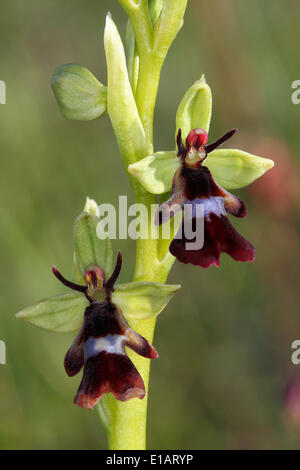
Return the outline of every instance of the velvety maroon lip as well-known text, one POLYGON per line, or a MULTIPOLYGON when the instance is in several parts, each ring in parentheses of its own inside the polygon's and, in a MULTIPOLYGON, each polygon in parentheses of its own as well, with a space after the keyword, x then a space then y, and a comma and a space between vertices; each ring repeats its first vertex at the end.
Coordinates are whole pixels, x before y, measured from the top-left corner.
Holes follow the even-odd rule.
POLYGON ((89 266, 85 271, 86 286, 81 286, 65 279, 57 269, 53 266, 53 273, 63 284, 84 294, 91 304, 85 309, 83 324, 67 353, 64 362, 65 369, 68 376, 75 376, 83 367, 83 377, 74 401, 79 406, 90 409, 94 407, 104 393, 112 393, 116 399, 124 401, 134 398, 142 399, 145 395, 145 387, 141 376, 126 353, 126 347, 130 348, 138 354, 146 358, 152 359, 158 357, 157 351, 145 338, 131 329, 125 319, 121 310, 111 300, 111 295, 114 290, 114 285, 120 273, 122 262, 121 252, 119 252, 115 268, 107 282, 102 269, 95 265, 89 266), (103 291, 105 295, 105 299, 101 301, 95 301, 93 297, 97 289, 103 291))
POLYGON ((251 243, 249 242, 236 231, 226 215, 228 213, 236 217, 243 218, 247 213, 247 207, 243 201, 227 191, 217 184, 208 168, 203 165, 203 161, 197 161, 187 166, 185 162, 186 155, 191 149, 202 150, 208 153, 221 145, 235 134, 236 129, 231 130, 215 142, 207 145, 207 135, 203 129, 195 129, 188 134, 186 141, 186 146, 183 145, 180 128, 177 136, 178 152, 181 162, 181 166, 175 174, 173 180, 172 193, 170 199, 160 206, 155 219, 158 226, 174 215, 181 208, 184 214, 190 207, 192 214, 197 213, 196 207, 201 205, 204 215, 204 242, 201 249, 193 250, 187 248, 188 244, 196 240, 187 240, 185 233, 186 223, 196 225, 195 216, 187 222, 184 217, 180 228, 170 245, 170 253, 183 263, 188 263, 207 268, 212 265, 219 266, 221 253, 226 253, 236 261, 249 262, 253 261, 255 256, 255 250, 251 243))

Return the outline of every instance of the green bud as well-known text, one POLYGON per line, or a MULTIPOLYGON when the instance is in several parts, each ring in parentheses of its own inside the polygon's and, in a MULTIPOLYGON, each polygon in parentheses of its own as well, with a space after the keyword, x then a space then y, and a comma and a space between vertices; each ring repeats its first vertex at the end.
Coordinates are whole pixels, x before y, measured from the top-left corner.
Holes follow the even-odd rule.
POLYGON ((162 59, 164 59, 167 53, 169 48, 180 30, 183 24, 183 20, 185 12, 187 5, 187 0, 164 0, 162 10, 154 28, 154 33, 153 50, 156 55, 162 59))
POLYGON ((80 120, 84 121, 91 120, 98 118, 106 112, 107 104, 107 88, 99 82, 89 70, 80 65, 73 64, 69 64, 58 67, 53 74, 51 81, 51 85, 61 112, 65 118, 73 120, 80 120))
POLYGON ((83 211, 89 214, 97 216, 99 215, 99 211, 97 202, 94 200, 88 197, 87 196, 86 201, 83 211))
POLYGON ((127 23, 126 34, 126 43, 127 67, 130 81, 132 89, 134 95, 136 90, 137 85, 139 70, 139 56, 137 52, 136 41, 135 35, 130 18, 127 23))
POLYGON ((102 268, 107 278, 111 274, 113 267, 113 253, 110 239, 108 238, 102 239, 97 237, 102 234, 97 233, 97 226, 99 222, 99 217, 84 212, 76 219, 74 227, 74 232, 75 250, 78 266, 82 276, 84 275, 84 271, 87 266, 91 264, 95 264, 102 268))
POLYGON ((153 194, 161 194, 171 190, 173 177, 180 165, 180 161, 175 151, 160 152, 157 152, 153 155, 147 157, 133 164, 129 165, 128 172, 138 180, 147 191, 153 194))
MULTIPOLYGON (((99 213, 98 205, 96 201, 87 197, 86 196, 86 201, 84 206, 83 211, 89 214, 94 215, 98 217, 99 213)), ((80 284, 83 280, 83 277, 78 265, 78 263, 76 258, 76 254, 74 251, 73 257, 72 278, 73 281, 80 284)))
POLYGON ((163 0, 150 0, 148 1, 149 11, 152 23, 152 25, 154 28, 160 15, 163 7, 163 0))
POLYGON ((145 319, 157 316, 164 308, 180 288, 180 285, 170 285, 147 282, 133 282, 126 284, 121 284, 116 287, 112 297, 112 301, 121 308, 127 319, 145 319))
POLYGON ((47 330, 64 333, 74 331, 79 329, 82 323, 84 312, 89 303, 83 294, 74 292, 55 296, 40 301, 16 314, 17 319, 22 319, 36 326, 47 330))
POLYGON ((189 89, 184 96, 178 108, 176 116, 176 133, 175 138, 177 137, 178 129, 181 128, 183 141, 184 141, 190 131, 196 128, 203 128, 208 134, 210 125, 212 110, 212 95, 210 87, 207 84, 203 75, 200 80, 196 81, 189 89))
POLYGON ((140 155, 147 153, 145 134, 139 115, 133 94, 128 74, 124 49, 121 39, 115 24, 110 15, 107 14, 104 38, 108 75, 108 98, 107 96, 108 111, 118 142, 122 157, 131 162, 136 160, 140 155))
POLYGON ((204 163, 210 170, 218 183, 219 184, 226 189, 236 189, 244 187, 250 184, 260 177, 274 166, 274 162, 269 159, 256 156, 240 150, 220 149, 210 153, 204 163))

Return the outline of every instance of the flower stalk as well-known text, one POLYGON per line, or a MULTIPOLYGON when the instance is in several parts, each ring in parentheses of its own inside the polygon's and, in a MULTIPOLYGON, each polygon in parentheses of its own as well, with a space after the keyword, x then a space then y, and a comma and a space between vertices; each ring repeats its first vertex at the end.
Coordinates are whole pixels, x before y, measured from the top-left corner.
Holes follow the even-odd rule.
MULTIPOLYGON (((142 0, 137 7, 133 2, 119 0, 129 16, 135 36, 139 67, 135 95, 128 85, 130 83, 127 68, 125 69, 125 56, 117 30, 110 17, 108 16, 104 40, 108 67, 108 111, 119 143, 119 147, 126 170, 131 163, 140 160, 153 152, 153 121, 154 111, 161 70, 167 51, 181 26, 187 1, 175 5, 171 8, 165 6, 160 14, 162 2, 151 2, 151 8, 148 7, 148 0, 142 0), (166 17, 168 13, 176 18, 166 32, 166 17), (158 18, 161 13, 163 20, 163 24, 153 29, 152 23, 158 18), (122 114, 122 104, 127 107, 124 114, 127 122, 120 122, 120 114, 122 114), (129 125, 128 121, 128 103, 132 103, 130 110, 134 117, 129 125), (119 77, 113 62, 118 60, 119 77), (130 135, 133 127, 133 122, 135 127, 133 140, 130 135), (116 42, 118 46, 118 58, 116 54, 116 42), (144 142, 142 135, 141 128, 144 132, 144 142), (123 64, 122 71, 119 63, 123 64), (122 102, 124 95, 127 99, 122 102)), ((146 448, 147 392, 145 398, 141 400, 134 399, 124 403, 114 400, 111 395, 104 396, 99 405, 100 413, 106 424, 110 449, 141 450, 146 448)), ((160 261, 158 257, 159 240, 150 237, 146 239, 137 239, 136 262, 134 281, 165 282, 175 259, 167 253, 166 259, 160 261)), ((157 318, 151 318, 146 320, 135 320, 130 322, 130 326, 152 343, 157 318)), ((148 210, 149 218, 151 213, 151 205, 156 203, 155 196, 146 191, 134 178, 132 182, 135 202, 144 204, 148 210)), ((150 362, 129 352, 129 356, 139 371, 148 391, 150 368, 150 362)), ((147 224, 149 231, 154 222, 149 219, 147 224)))

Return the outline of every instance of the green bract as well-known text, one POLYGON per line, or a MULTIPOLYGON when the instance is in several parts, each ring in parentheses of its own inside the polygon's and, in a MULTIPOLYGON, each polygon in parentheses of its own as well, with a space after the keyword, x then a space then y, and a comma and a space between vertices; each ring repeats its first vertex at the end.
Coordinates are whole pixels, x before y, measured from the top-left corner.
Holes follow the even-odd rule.
POLYGON ((81 120, 86 121, 98 118, 106 112, 107 104, 107 88, 98 81, 90 71, 81 65, 72 64, 68 64, 58 67, 55 71, 51 80, 51 85, 60 109, 65 118, 73 120, 81 120))
POLYGON ((121 39, 115 24, 110 15, 107 15, 104 37, 104 42, 107 62, 108 84, 108 94, 107 99, 108 111, 118 142, 122 155, 128 156, 129 161, 137 159, 134 156, 141 153, 145 155, 147 152, 145 133, 141 122, 132 90, 128 74, 124 49, 121 39))
POLYGON ((203 75, 200 80, 196 81, 189 89, 184 96, 178 108, 176 116, 176 134, 175 138, 177 137, 178 129, 180 128, 182 132, 182 137, 184 141, 188 134, 192 129, 201 128, 208 132, 209 132, 212 110, 212 96, 210 87, 207 84, 203 75))

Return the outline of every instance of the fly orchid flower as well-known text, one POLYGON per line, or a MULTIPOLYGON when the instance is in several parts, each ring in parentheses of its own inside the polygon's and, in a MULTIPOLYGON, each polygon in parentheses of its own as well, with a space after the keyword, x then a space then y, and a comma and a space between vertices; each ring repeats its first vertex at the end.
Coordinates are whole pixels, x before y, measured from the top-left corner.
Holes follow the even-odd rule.
POLYGON ((75 283, 65 279, 56 267, 52 268, 54 275, 66 286, 73 291, 46 298, 20 311, 16 316, 46 330, 56 332, 68 332, 79 331, 65 358, 65 369, 69 376, 77 375, 83 366, 83 377, 74 402, 83 408, 93 408, 104 393, 111 392, 119 400, 127 400, 134 397, 143 398, 145 394, 145 387, 141 376, 126 354, 126 346, 145 358, 157 358, 157 352, 146 339, 131 329, 126 320, 136 322, 135 320, 155 318, 164 308, 181 286, 142 281, 116 284, 121 268, 122 260, 121 253, 118 254, 117 263, 113 267, 113 252, 110 239, 99 237, 98 224, 100 220, 97 214, 98 206, 95 201, 87 199, 84 210, 75 221, 74 233, 75 256, 73 274, 75 283))
MULTIPOLYGON (((176 150, 156 152, 128 166, 129 173, 137 179, 146 190, 154 194, 166 194, 171 190, 171 197, 159 207, 154 220, 155 225, 161 225, 180 211, 184 211, 183 221, 177 233, 169 238, 169 244, 164 241, 160 245, 162 258, 167 255, 168 251, 183 263, 189 263, 207 268, 213 265, 219 266, 221 253, 228 253, 234 260, 245 261, 253 261, 255 251, 253 246, 235 230, 228 218, 227 213, 239 217, 245 217, 247 212, 246 204, 237 197, 228 192, 227 190, 238 189, 248 185, 260 177, 274 165, 272 160, 259 157, 238 149, 222 149, 218 148, 235 134, 236 129, 230 131, 213 143, 207 143, 212 111, 212 93, 203 75, 200 80, 196 81, 185 94, 178 108, 176 116, 176 150), (203 244, 199 243, 199 227, 204 229, 201 237, 203 244)), ((173 226, 177 227, 177 216, 173 226)))
POLYGON ((84 272, 85 286, 79 285, 65 279, 55 266, 52 270, 56 277, 66 286, 85 295, 90 304, 85 311, 83 323, 81 328, 65 357, 64 365, 66 372, 69 376, 75 376, 84 366, 83 377, 74 401, 78 405, 84 408, 92 409, 104 393, 112 393, 117 400, 125 401, 136 397, 142 399, 145 395, 145 388, 144 383, 139 373, 125 352, 125 345, 140 355, 149 359, 156 358, 158 355, 154 347, 144 338, 131 329, 126 321, 120 308, 112 302, 111 297, 114 290, 114 285, 120 273, 122 261, 121 253, 119 252, 116 265, 113 274, 106 282, 104 271, 97 265, 89 265, 84 272))
POLYGON ((200 204, 203 208, 204 220, 204 243, 201 249, 195 250, 188 249, 188 241, 185 235, 186 231, 183 224, 187 223, 184 219, 179 230, 180 236, 175 236, 170 245, 170 253, 176 257, 180 262, 192 264, 207 268, 213 265, 220 266, 220 253, 225 252, 237 261, 253 261, 255 251, 253 246, 235 230, 227 217, 226 212, 238 217, 246 217, 247 211, 245 203, 235 196, 225 190, 216 183, 210 171, 203 163, 209 154, 235 134, 236 129, 230 131, 215 142, 208 144, 208 134, 204 129, 196 128, 189 133, 186 139, 186 147, 183 143, 180 128, 177 135, 178 154, 181 164, 174 176, 171 195, 168 201, 162 204, 157 212, 156 223, 159 224, 163 223, 171 217, 179 210, 190 206, 192 217, 188 222, 195 227, 197 214, 196 206, 200 204))

